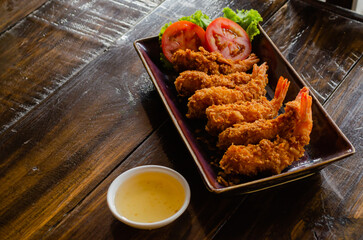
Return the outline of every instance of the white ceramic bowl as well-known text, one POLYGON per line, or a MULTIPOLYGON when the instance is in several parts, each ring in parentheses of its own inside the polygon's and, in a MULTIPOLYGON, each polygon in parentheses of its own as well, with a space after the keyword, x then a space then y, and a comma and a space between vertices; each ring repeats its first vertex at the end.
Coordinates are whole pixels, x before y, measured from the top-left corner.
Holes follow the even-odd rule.
POLYGON ((184 177, 180 174, 172 169, 163 166, 153 165, 147 165, 143 166, 137 167, 131 169, 124 172, 115 179, 111 184, 108 190, 107 197, 107 202, 110 209, 112 213, 117 219, 126 224, 133 227, 141 229, 153 229, 162 227, 174 221, 185 211, 189 204, 190 200, 190 189, 188 184, 184 177), (180 209, 176 213, 169 217, 163 220, 155 222, 149 223, 138 222, 130 220, 117 211, 115 203, 116 192, 123 183, 131 177, 146 172, 160 172, 168 175, 174 178, 181 184, 183 188, 185 193, 185 197, 184 202, 180 209))

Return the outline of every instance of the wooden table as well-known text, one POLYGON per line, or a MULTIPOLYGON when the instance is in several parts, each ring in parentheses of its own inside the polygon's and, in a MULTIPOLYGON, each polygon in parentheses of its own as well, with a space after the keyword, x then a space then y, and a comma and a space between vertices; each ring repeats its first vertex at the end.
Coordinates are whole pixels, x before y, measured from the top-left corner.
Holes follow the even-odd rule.
POLYGON ((189 1, 159 0, 68 0, 41 0, 19 1, 3 0, 0 7, 0 239, 362 239, 363 233, 363 70, 363 17, 352 12, 316 1, 280 0, 231 0, 201 0, 189 1), (312 177, 252 194, 224 197, 208 192, 191 157, 171 121, 153 85, 132 44, 135 39, 157 35, 163 24, 193 13, 199 9, 213 18, 221 15, 221 9, 227 6, 233 9, 257 9, 264 18, 262 26, 292 65, 311 88, 330 115, 356 148, 356 154, 330 165, 312 177), (166 227, 151 231, 133 229, 116 220, 111 214, 106 203, 107 189, 114 178, 127 169, 146 164, 157 164, 174 168, 189 181, 192 193, 191 202, 186 212, 177 221, 166 227))

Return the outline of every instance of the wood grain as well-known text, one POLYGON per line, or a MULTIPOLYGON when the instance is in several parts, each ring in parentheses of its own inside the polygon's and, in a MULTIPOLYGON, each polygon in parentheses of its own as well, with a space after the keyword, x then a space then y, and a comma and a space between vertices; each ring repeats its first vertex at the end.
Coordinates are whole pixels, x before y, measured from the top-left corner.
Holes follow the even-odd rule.
MULTIPOLYGON (((26 115, 18 119, 1 135, 0 142, 1 159, 0 178, 3 184, 0 196, 3 203, 0 208, 1 234, 5 238, 39 238, 46 232, 51 231, 58 222, 81 201, 155 129, 160 125, 161 120, 167 118, 164 109, 141 62, 131 44, 136 39, 151 35, 156 35, 163 24, 170 19, 161 16, 168 12, 174 17, 193 14, 200 7, 196 1, 193 5, 169 1, 133 27, 133 31, 124 35, 106 48, 106 52, 94 56, 93 60, 82 61, 84 56, 73 55, 73 47, 76 54, 81 40, 71 39, 59 47, 68 49, 66 55, 72 64, 67 67, 65 73, 61 71, 58 75, 64 81, 51 93, 34 105, 31 111, 26 109, 26 115), (72 73, 67 75, 67 70, 72 73)), ((34 84, 35 89, 25 88, 26 81, 9 84, 6 90, 13 88, 11 93, 15 94, 24 89, 18 102, 22 102, 24 97, 36 93, 42 82, 34 84)), ((54 66, 64 55, 60 54, 59 58, 50 58, 56 62, 49 62, 46 66, 38 65, 36 69, 47 85, 51 84, 53 73, 45 70, 54 66)), ((107 45, 95 35, 89 35, 84 44, 91 44, 91 49, 103 49, 107 45)), ((219 4, 208 5, 207 12, 212 13, 221 9, 219 4)), ((63 30, 48 33, 51 40, 64 32, 63 30)), ((65 22, 71 26, 72 21, 79 21, 80 17, 65 22)), ((50 12, 39 18, 44 19, 48 16, 53 17, 50 12)), ((10 102, 6 109, 13 107, 8 98, 4 102, 10 102)), ((51 41, 44 45, 49 47, 55 43, 51 41)), ((79 36, 73 32, 70 36, 79 36)), ((273 3, 267 6, 276 7, 273 3)), ((46 51, 39 56, 47 55, 46 51)), ((81 9, 82 4, 75 9, 81 9)), ((86 7, 86 13, 91 10, 86 7)), ((16 76, 16 71, 10 75, 16 76)), ((84 53, 85 49, 80 48, 84 53)))
MULTIPOLYGON (((34 66, 35 71, 44 79, 39 79, 47 84, 57 81, 51 77, 55 73, 49 70, 58 64, 62 68, 62 63, 71 62, 66 70, 71 72, 63 76, 60 72, 56 75, 62 79, 60 86, 67 85, 63 89, 54 90, 46 102, 36 102, 37 106, 42 103, 42 108, 33 108, 31 117, 25 118, 23 124, 14 124, 11 130, 2 135, 0 142, 1 162, 0 174, 3 184, 10 184, 1 188, 1 199, 4 204, 0 211, 2 224, 0 233, 3 239, 12 238, 27 238, 36 233, 34 239, 42 232, 38 230, 47 231, 54 224, 81 199, 78 194, 85 195, 113 169, 115 163, 126 156, 151 132, 150 121, 147 116, 148 111, 158 111, 159 99, 155 97, 144 104, 140 99, 140 92, 144 101, 150 97, 148 92, 153 89, 144 69, 140 67, 133 71, 131 65, 121 67, 119 72, 113 72, 114 76, 108 76, 105 72, 106 66, 95 65, 83 73, 83 77, 69 84, 65 84, 66 80, 71 78, 76 79, 79 63, 85 64, 83 57, 76 54, 77 46, 86 46, 88 41, 74 40, 74 34, 59 35, 59 31, 49 31, 50 41, 43 45, 47 49, 54 49, 53 44, 64 41, 58 48, 59 55, 55 55, 46 51, 38 53, 40 58, 44 56, 55 61, 48 61, 45 66, 41 64, 34 66), (125 76, 136 80, 123 84, 119 82, 125 76), (100 68, 98 77, 100 81, 93 81, 98 78, 91 73, 95 71, 96 66, 100 68), (118 129, 123 122, 124 130, 115 134, 112 129, 118 129), (104 155, 109 155, 111 166, 99 163, 108 160, 104 155), (140 126, 129 119, 139 119, 140 126), (92 115, 88 115, 93 107, 97 108, 92 115), (63 52, 67 46, 73 49, 68 52, 63 52), (83 171, 74 171, 83 164, 83 171), (109 92, 102 97, 98 94, 104 91, 109 92), (110 148, 106 149, 100 143, 106 144, 110 148), (103 105, 106 98, 110 105, 103 105), (138 129, 138 133, 130 131, 134 128, 138 129), (69 113, 73 107, 76 114, 69 113), (114 141, 115 146, 106 142, 114 141), (122 74, 128 71, 128 77, 122 74), (110 129, 106 132, 102 126, 110 129), (63 57, 70 58, 66 62, 63 57), (95 101, 87 102, 90 98, 95 101), (129 135, 134 136, 130 141, 129 135), (144 106, 147 110, 141 110, 144 106), (95 174, 99 177, 94 178, 95 174)), ((27 97, 43 86, 41 81, 34 84, 35 89, 28 89, 24 81, 11 82, 9 87, 0 88, 15 94, 24 93, 21 97, 27 97)), ((139 60, 132 48, 125 46, 126 50, 115 49, 114 55, 120 57, 119 50, 126 54, 132 52, 134 57, 134 62, 139 60)), ((91 45, 88 49, 106 47, 95 35, 91 45)), ((132 20, 133 15, 124 5, 119 7, 128 18, 132 20)), ((52 28, 49 24, 32 26, 39 32, 44 26, 52 28)), ((166 117, 162 112, 152 120, 157 121, 159 117, 166 117)), ((92 12, 90 8, 83 8, 83 13, 92 12)), ((11 52, 1 52, 8 56, 14 56, 11 52)), ((25 31, 19 29, 19 33, 26 34, 32 34, 25 31)), ((148 12, 142 11, 137 16, 143 16, 148 12)), ((24 66, 28 68, 29 62, 24 60, 24 66)), ((74 9, 82 12, 81 5, 74 9)), ((86 55, 93 54, 82 49, 86 55)), ((15 56, 24 57, 22 52, 15 56)), ((134 7, 133 12, 141 11, 134 7)), ((36 59, 32 55, 30 62, 36 59)), ((10 75, 16 77, 16 71, 10 75)), ((110 3, 109 10, 114 6, 110 3)), ((32 78, 29 82, 33 83, 32 78)))
POLYGON ((218 226, 222 225, 233 211, 239 206, 240 198, 219 198, 207 191, 189 153, 185 147, 175 128, 169 119, 164 125, 150 136, 146 141, 112 172, 106 179, 51 231, 47 233, 44 239, 86 239, 89 235, 96 239, 113 239, 120 235, 125 239, 210 239, 218 229, 218 226), (149 165, 147 164, 160 165, 170 167, 181 173, 187 180, 190 184, 191 190, 191 203, 184 214, 177 221, 163 228, 147 231, 134 229, 123 224, 113 217, 107 206, 106 198, 107 190, 112 181, 119 174, 131 168, 141 165, 149 165))
MULTIPOLYGON (((334 229, 330 231, 330 235, 322 232, 321 235, 329 237, 333 237, 351 239, 359 239, 363 234, 363 230, 359 227, 354 227, 350 224, 346 224, 346 222, 355 223, 359 226, 363 226, 363 198, 362 194, 363 184, 362 178, 363 170, 362 158, 363 160, 363 143, 362 139, 363 133, 363 107, 361 103, 363 102, 363 60, 362 57, 333 95, 324 106, 329 113, 335 120, 338 125, 354 145, 357 151, 355 155, 337 163, 326 169, 322 173, 323 180, 322 188, 327 189, 327 193, 324 197, 324 207, 329 210, 326 212, 329 217, 335 220, 334 229)), ((326 217, 322 223, 325 228, 330 227, 326 217)))
POLYGON ((272 17, 262 25, 265 30, 287 59, 290 62, 307 84, 311 86, 315 94, 322 103, 332 94, 337 86, 341 83, 348 72, 362 56, 363 50, 363 21, 354 20, 347 18, 339 13, 324 10, 320 5, 311 4, 315 1, 307 3, 303 1, 289 1, 272 17))
MULTIPOLYGON (((58 91, 40 108, 34 109, 28 117, 21 122, 15 124, 13 130, 4 134, 0 142, 1 160, 0 174, 3 185, 0 196, 3 203, 0 210, 2 220, 8 223, 5 228, 1 228, 2 233, 7 233, 9 237, 21 236, 28 237, 40 229, 46 233, 64 214, 70 210, 101 181, 124 158, 152 132, 152 124, 160 125, 160 119, 165 119, 166 115, 156 95, 144 69, 124 65, 111 73, 104 71, 111 62, 104 62, 103 64, 97 63, 78 75, 73 76, 78 80, 72 84, 68 84, 58 91), (150 112, 159 112, 149 120, 150 112), (97 65, 102 70, 95 71, 97 65)), ((119 50, 123 50, 130 61, 136 62, 138 58, 134 50, 125 47, 110 49, 110 55, 119 56, 119 50)), ((120 59, 113 58, 113 64, 117 64, 120 59)))
POLYGON ((0 6, 0 33, 4 31, 25 17, 39 7, 46 2, 48 1, 46 0, 30 0, 26 1, 16 0, 2 0, 0 6))
MULTIPOLYGON (((36 107, 64 84, 75 74, 105 51, 119 38, 145 15, 159 4, 161 0, 123 1, 118 2, 106 0, 91 2, 85 0, 81 1, 66 1, 56 0, 49 2, 7 31, 0 36, 0 86, 0 112, 1 116, 0 123, 0 134, 6 130, 30 111, 36 107)), ((234 8, 253 8, 260 9, 263 16, 269 16, 281 5, 281 1, 274 1, 263 4, 257 2, 252 4, 244 3, 237 5, 235 0, 231 2, 215 1, 211 7, 208 3, 203 5, 197 1, 193 3, 205 8, 205 12, 213 17, 221 15, 221 9, 226 6, 234 8)), ((166 18, 173 20, 193 13, 197 10, 188 6, 173 10, 175 11, 166 18)), ((165 11, 159 15, 165 16, 165 11)), ((159 32, 154 30, 155 35, 159 32)))
POLYGON ((17 121, 37 106, 69 80, 73 75, 80 71, 83 67, 103 53, 119 38, 144 16, 159 4, 160 0, 128 1, 115 1, 103 0, 90 2, 86 0, 78 1, 79 0, 69 1, 56 0, 49 2, 30 15, 0 36, 0 93, 0 133, 5 131, 17 121))
MULTIPOLYGON (((317 14, 317 8, 298 1, 200 1, 122 1, 65 1, 50 1, 5 32, 0 35, 0 182, 0 239, 65 239, 114 238, 209 239, 244 238, 275 238, 354 237, 359 236, 362 216, 361 180, 361 123, 362 111, 356 100, 361 98, 361 67, 355 67, 361 55, 361 48, 352 36, 360 36, 361 22, 333 14, 337 21, 327 20, 344 25, 346 32, 344 39, 353 45, 343 49, 342 45, 331 45, 327 50, 318 37, 300 30, 310 25, 321 35, 334 32, 321 24, 309 21, 304 14, 310 10, 317 14), (264 28, 273 33, 282 31, 273 24, 282 21, 291 32, 271 35, 279 47, 286 47, 284 53, 302 75, 316 76, 317 70, 305 67, 302 57, 318 63, 317 54, 322 54, 326 63, 333 63, 316 84, 313 77, 304 77, 327 102, 327 108, 356 146, 360 152, 347 160, 352 162, 348 166, 338 163, 309 179, 259 193, 233 198, 221 198, 207 192, 187 151, 172 125, 161 101, 132 45, 133 40, 158 34, 160 28, 164 23, 192 13, 199 9, 212 17, 221 16, 220 10, 227 5, 233 9, 254 8, 260 11, 265 20, 264 28), (177 169, 188 179, 192 189, 192 201, 187 211, 179 220, 168 227, 153 231, 143 231, 129 228, 115 220, 107 209, 105 195, 110 182, 121 172, 132 167, 145 164, 160 164, 177 169), (314 49, 293 54, 300 42, 305 47, 314 49), (331 78, 338 83, 330 89, 331 78), (328 52, 334 53, 332 59, 328 58, 328 52), (344 109, 353 109, 346 115, 344 109), (336 110, 340 101, 345 102, 336 110), (330 229, 337 226, 337 231, 330 229)), ((322 18, 325 22, 329 12, 323 11, 322 18)))

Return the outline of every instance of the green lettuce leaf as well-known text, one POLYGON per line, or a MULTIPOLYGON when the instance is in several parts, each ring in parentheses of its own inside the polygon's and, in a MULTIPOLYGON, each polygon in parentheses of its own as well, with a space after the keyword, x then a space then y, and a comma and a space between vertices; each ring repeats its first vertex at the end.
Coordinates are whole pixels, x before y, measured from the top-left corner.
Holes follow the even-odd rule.
MULTIPOLYGON (((187 16, 179 18, 178 21, 182 21, 183 20, 191 22, 201 27, 205 30, 206 30, 207 26, 213 21, 205 14, 204 14, 199 10, 190 16, 187 16)), ((171 22, 167 23, 161 28, 159 35, 159 42, 161 43, 162 36, 167 28, 173 23, 171 22)))
POLYGON ((258 35, 260 32, 257 26, 260 21, 263 21, 263 19, 259 13, 255 10, 254 9, 248 10, 236 10, 236 12, 229 8, 225 8, 223 9, 224 17, 225 17, 237 23, 246 31, 249 36, 251 42, 253 40, 254 36, 258 35))
MULTIPOLYGON (((258 27, 258 23, 263 20, 261 16, 257 11, 253 9, 249 10, 236 10, 236 12, 231 9, 227 7, 223 9, 224 17, 225 17, 237 23, 246 31, 249 36, 251 43, 253 38, 260 33, 258 27)), ((186 16, 177 20, 182 22, 182 20, 189 21, 201 27, 205 30, 212 21, 207 15, 198 10, 190 16, 186 16)), ((161 51, 160 58, 163 65, 166 69, 172 69, 172 65, 166 58, 161 51)), ((164 25, 161 29, 159 35, 159 44, 161 45, 162 36, 167 28, 173 23, 169 22, 164 25)))
POLYGON ((189 21, 201 27, 205 30, 206 30, 207 26, 213 21, 205 14, 204 14, 199 10, 190 16, 183 17, 179 19, 179 21, 186 20, 184 21, 189 21))

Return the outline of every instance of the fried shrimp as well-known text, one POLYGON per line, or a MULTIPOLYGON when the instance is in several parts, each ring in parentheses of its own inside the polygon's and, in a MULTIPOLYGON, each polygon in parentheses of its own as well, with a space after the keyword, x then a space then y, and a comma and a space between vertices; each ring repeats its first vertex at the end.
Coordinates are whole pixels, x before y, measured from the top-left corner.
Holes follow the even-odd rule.
POLYGON ((245 72, 252 68, 259 60, 255 54, 251 53, 247 59, 241 60, 232 60, 224 58, 222 54, 217 52, 209 52, 202 47, 199 47, 199 51, 193 51, 189 49, 183 50, 182 49, 178 50, 173 54, 171 62, 177 72, 181 72, 187 70, 195 70, 204 72, 208 74, 228 74, 238 72, 245 72))
POLYGON ((236 124, 226 129, 219 134, 217 146, 222 149, 226 149, 232 144, 236 145, 240 145, 255 144, 264 139, 274 139, 278 135, 286 135, 286 133, 294 129, 298 119, 300 108, 301 96, 303 92, 308 93, 308 88, 303 88, 297 96, 295 100, 287 103, 285 108, 285 112, 274 119, 260 119, 254 122, 244 122, 236 124))
POLYGON ((215 135, 232 126, 237 123, 246 122, 253 122, 259 119, 271 119, 275 117, 281 107, 286 95, 290 82, 282 77, 281 76, 276 87, 274 98, 269 102, 265 97, 255 100, 250 101, 252 102, 245 101, 229 104, 219 105, 215 105, 211 106, 206 109, 206 114, 208 121, 206 127, 206 131, 210 133, 211 135, 215 135))
POLYGON ((203 72, 192 70, 194 71, 185 71, 180 74, 177 78, 175 82, 175 86, 177 91, 179 95, 185 97, 190 96, 194 94, 196 90, 198 90, 215 86, 223 86, 229 88, 234 88, 239 85, 248 83, 252 79, 257 75, 257 71, 253 72, 252 74, 248 74, 244 72, 240 72, 232 73, 227 75, 217 74, 213 75, 209 75, 203 72))
POLYGON ((304 146, 308 144, 310 140, 310 135, 312 128, 312 114, 311 109, 312 99, 307 92, 302 92, 301 97, 298 118, 295 126, 293 130, 277 136, 273 141, 266 139, 261 140, 258 144, 254 145, 250 144, 246 146, 240 145, 231 145, 226 152, 220 162, 220 166, 226 174, 241 174, 249 176, 254 176, 261 172, 266 173, 277 174, 279 173, 293 162, 302 157, 305 151, 304 146))
POLYGON ((250 101, 254 99, 258 99, 262 96, 266 94, 265 87, 268 81, 267 74, 266 74, 268 67, 266 63, 263 63, 259 68, 256 64, 253 71, 257 71, 258 73, 256 77, 246 84, 237 86, 233 89, 229 89, 225 87, 214 87, 197 90, 189 99, 188 105, 188 109, 187 118, 200 118, 205 117, 205 111, 207 107, 214 105, 226 104, 230 103, 234 103, 238 101, 250 101))

